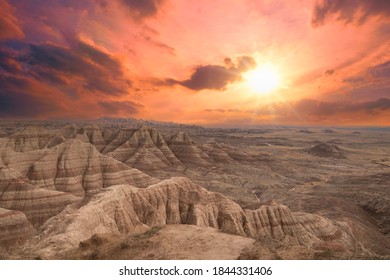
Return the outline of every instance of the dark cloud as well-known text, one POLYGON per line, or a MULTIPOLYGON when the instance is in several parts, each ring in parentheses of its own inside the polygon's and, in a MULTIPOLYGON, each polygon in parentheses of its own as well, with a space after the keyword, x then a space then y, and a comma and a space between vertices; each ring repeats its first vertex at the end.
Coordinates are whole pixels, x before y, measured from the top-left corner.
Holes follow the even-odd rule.
POLYGON ((29 50, 25 56, 20 59, 31 67, 30 74, 34 74, 36 77, 41 78, 53 83, 65 84, 65 80, 70 80, 68 86, 79 87, 80 82, 86 90, 97 92, 108 95, 123 95, 131 85, 131 81, 127 80, 123 73, 121 63, 109 54, 104 52, 93 46, 81 41, 77 41, 77 43, 70 47, 65 47, 47 43, 46 44, 30 45, 29 50))
POLYGON ((177 81, 172 79, 168 79, 165 81, 166 85, 170 85, 179 84, 192 90, 199 90, 208 89, 221 90, 225 89, 228 84, 235 81, 239 81, 241 78, 241 73, 248 71, 256 66, 256 61, 251 57, 247 56, 243 56, 238 58, 236 64, 229 58, 225 58, 224 63, 226 65, 208 65, 200 66, 196 67, 190 78, 186 80, 182 81, 177 81))
POLYGON ((386 17, 390 16, 390 1, 386 0, 317 0, 314 5, 314 8, 312 16, 312 26, 318 26, 322 25, 331 17, 337 15, 337 20, 347 23, 353 22, 359 24, 364 23, 369 17, 374 16, 379 16, 386 17))
POLYGON ((4 40, 13 39, 19 39, 24 37, 24 34, 21 28, 17 19, 14 15, 14 8, 5 0, 0 0, 0 41, 4 40))
POLYGON ((127 79, 120 61, 111 55, 90 44, 77 39, 69 40, 69 46, 62 46, 50 43, 23 45, 19 48, 11 48, 5 43, 0 49, 0 117, 38 117, 52 115, 58 115, 69 116, 70 114, 89 115, 96 110, 108 109, 125 114, 125 107, 131 115, 143 106, 135 103, 104 103, 104 97, 119 96, 125 95, 132 86, 132 82, 127 79), (92 111, 86 111, 79 106, 78 102, 89 104, 92 111), (96 104, 96 98, 100 99, 103 104, 96 104))
POLYGON ((11 54, 8 50, 0 48, 0 72, 2 68, 6 72, 14 73, 18 72, 22 70, 22 67, 18 60, 11 54))
POLYGON ((335 72, 335 70, 333 69, 327 69, 324 73, 324 74, 330 76, 328 75, 333 75, 335 72))
POLYGON ((12 76, 1 75, 0 78, 0 117, 4 118, 13 117, 20 117, 24 118, 29 117, 38 117, 48 113, 54 112, 60 110, 60 106, 58 104, 51 102, 49 98, 40 96, 32 95, 31 92, 34 92, 34 84, 31 80, 24 78, 12 76))
POLYGON ((54 71, 45 69, 46 68, 37 68, 39 69, 35 69, 35 71, 29 74, 38 80, 42 80, 44 82, 49 82, 50 84, 54 84, 57 86, 62 86, 69 85, 69 83, 65 76, 62 75, 54 71))
POLYGON ((143 104, 137 103, 133 101, 102 101, 98 103, 100 107, 104 110, 105 114, 116 115, 118 114, 133 115, 140 112, 140 111, 144 106, 143 104))
POLYGON ((390 61, 388 61, 386 62, 372 67, 367 70, 367 73, 373 77, 378 78, 389 78, 390 76, 390 61))
POLYGON ((126 7, 127 7, 131 15, 136 19, 140 19, 157 15, 158 12, 161 7, 165 1, 166 0, 118 0, 126 7))
POLYGON ((107 69, 112 73, 116 75, 121 75, 122 73, 122 67, 119 61, 115 59, 110 55, 84 42, 80 41, 78 41, 75 50, 85 57, 86 58, 90 59, 93 63, 96 63, 101 66, 107 69))
POLYGON ((225 88, 227 84, 234 81, 239 79, 240 75, 236 68, 232 68, 228 69, 223 66, 215 65, 207 65, 205 66, 200 66, 196 68, 194 72, 188 80, 182 81, 178 83, 188 88, 193 90, 212 89, 220 90, 225 88))
POLYGON ((67 73, 79 74, 90 67, 86 60, 81 57, 75 52, 68 48, 60 46, 49 44, 43 44, 39 45, 30 45, 30 49, 28 54, 25 59, 27 63, 34 66, 38 66, 47 68, 67 73))

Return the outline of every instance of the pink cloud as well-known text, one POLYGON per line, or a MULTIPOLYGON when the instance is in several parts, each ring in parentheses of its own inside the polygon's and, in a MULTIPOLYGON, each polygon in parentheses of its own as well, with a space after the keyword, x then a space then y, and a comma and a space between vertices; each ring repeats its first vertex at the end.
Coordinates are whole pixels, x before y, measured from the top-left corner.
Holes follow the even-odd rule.
POLYGON ((15 8, 9 4, 7 0, 0 0, 0 41, 2 40, 15 39, 20 39, 24 37, 24 34, 20 26, 20 24, 18 20, 15 16, 14 14, 15 8))

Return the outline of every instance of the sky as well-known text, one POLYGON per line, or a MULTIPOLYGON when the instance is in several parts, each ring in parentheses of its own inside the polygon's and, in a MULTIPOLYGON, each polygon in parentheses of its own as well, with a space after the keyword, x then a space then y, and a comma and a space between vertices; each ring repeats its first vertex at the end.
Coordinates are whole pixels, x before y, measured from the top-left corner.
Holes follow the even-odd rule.
POLYGON ((92 119, 103 117, 135 118, 212 126, 243 126, 285 124, 298 125, 339 125, 390 126, 390 0, 200 0, 194 1, 172 0, 33 0, 0 0, 0 119, 92 119))

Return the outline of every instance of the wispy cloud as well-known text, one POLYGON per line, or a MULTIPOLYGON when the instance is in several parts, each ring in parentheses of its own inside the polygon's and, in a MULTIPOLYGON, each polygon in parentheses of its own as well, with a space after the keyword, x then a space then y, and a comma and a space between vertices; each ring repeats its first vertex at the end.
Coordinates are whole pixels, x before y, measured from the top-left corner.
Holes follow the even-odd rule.
POLYGON ((4 40, 13 39, 20 39, 24 37, 24 33, 21 28, 18 20, 15 16, 14 14, 15 8, 9 4, 7 0, 0 0, 0 41, 4 40))
POLYGON ((316 0, 314 8, 312 18, 312 25, 315 26, 323 25, 327 20, 333 16, 335 16, 337 20, 347 23, 354 23, 361 24, 365 22, 369 17, 378 16, 384 17, 390 15, 390 2, 385 0, 316 0))

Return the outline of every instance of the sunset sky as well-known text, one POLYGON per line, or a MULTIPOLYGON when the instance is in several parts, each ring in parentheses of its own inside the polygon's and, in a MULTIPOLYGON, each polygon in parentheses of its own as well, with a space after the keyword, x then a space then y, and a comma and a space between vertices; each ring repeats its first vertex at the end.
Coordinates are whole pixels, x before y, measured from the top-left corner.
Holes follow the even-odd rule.
POLYGON ((195 1, 173 0, 62 0, 55 1, 0 0, 0 118, 19 119, 90 119, 102 117, 128 117, 214 126, 239 126, 263 124, 322 125, 368 125, 377 126, 390 125, 390 0, 199 0, 195 1))

